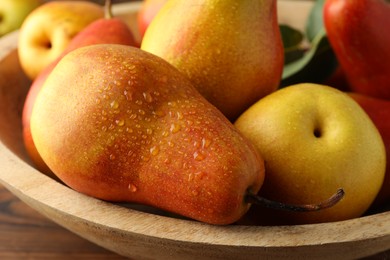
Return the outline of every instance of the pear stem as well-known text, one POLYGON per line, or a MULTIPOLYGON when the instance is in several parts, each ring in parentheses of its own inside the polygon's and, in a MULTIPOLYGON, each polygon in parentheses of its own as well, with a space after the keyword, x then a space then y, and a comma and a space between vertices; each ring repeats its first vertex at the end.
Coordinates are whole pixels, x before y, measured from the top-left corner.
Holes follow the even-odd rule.
POLYGON ((107 19, 111 19, 113 17, 112 8, 112 4, 111 0, 105 0, 104 11, 105 9, 105 18, 107 19))
POLYGON ((337 192, 327 199, 317 204, 296 205, 292 204, 287 204, 266 199, 255 194, 248 192, 246 198, 246 202, 262 206, 268 208, 279 210, 299 212, 303 212, 316 211, 332 207, 340 201, 344 197, 345 193, 343 189, 338 189, 337 192))

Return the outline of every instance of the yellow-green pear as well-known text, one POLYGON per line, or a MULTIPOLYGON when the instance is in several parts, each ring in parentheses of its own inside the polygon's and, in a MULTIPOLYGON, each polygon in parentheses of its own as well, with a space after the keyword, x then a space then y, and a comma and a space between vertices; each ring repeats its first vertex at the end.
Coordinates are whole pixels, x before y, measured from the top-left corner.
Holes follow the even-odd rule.
POLYGON ((283 66, 283 48, 277 20, 276 0, 169 0, 162 8, 153 20, 147 29, 141 44, 142 49, 157 55, 163 58, 172 64, 188 77, 202 95, 220 110, 231 120, 235 119, 248 107, 264 96, 276 90, 280 82, 283 66))
POLYGON ((343 220, 361 216, 368 209, 380 190, 384 177, 386 162, 385 148, 378 130, 363 109, 348 95, 331 87, 313 84, 298 84, 277 91, 260 100, 241 115, 235 123, 240 132, 252 141, 265 160, 266 174, 265 181, 260 193, 264 197, 286 203, 303 204, 322 200, 327 197, 338 188, 343 188, 345 192, 344 198, 335 206, 321 211, 300 213, 274 211, 270 212, 256 207, 250 214, 251 221, 258 222, 267 215, 278 224, 313 223, 343 220))
POLYGON ((28 15, 31 12, 40 5, 43 4, 43 0, 0 0, 0 37, 15 30, 19 29, 22 24, 24 20, 28 15))
POLYGON ((123 45, 101 44, 76 49, 63 57, 49 75, 36 98, 31 117, 31 132, 36 148, 47 165, 58 177, 75 190, 104 200, 136 202, 153 206, 204 222, 216 224, 229 224, 240 218, 250 206, 246 199, 248 193, 258 193, 264 177, 263 160, 256 150, 219 111, 200 95, 185 76, 161 58, 136 48, 123 45))

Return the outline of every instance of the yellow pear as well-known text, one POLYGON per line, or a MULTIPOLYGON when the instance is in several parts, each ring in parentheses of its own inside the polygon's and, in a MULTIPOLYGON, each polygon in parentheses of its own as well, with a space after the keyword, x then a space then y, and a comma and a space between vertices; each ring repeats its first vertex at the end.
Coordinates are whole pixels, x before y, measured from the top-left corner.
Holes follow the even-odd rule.
POLYGON ((345 196, 336 206, 320 211, 299 213, 275 211, 267 212, 263 209, 257 208, 250 214, 253 222, 260 221, 267 213, 277 224, 311 223, 343 220, 361 216, 369 207, 379 192, 384 178, 386 162, 385 148, 381 137, 377 129, 368 116, 352 98, 343 92, 327 86, 311 84, 299 84, 279 90, 262 99, 252 106, 239 117, 235 124, 241 133, 252 141, 265 160, 266 174, 265 181, 260 193, 264 197, 285 203, 304 204, 322 200, 339 188, 345 189, 345 196))

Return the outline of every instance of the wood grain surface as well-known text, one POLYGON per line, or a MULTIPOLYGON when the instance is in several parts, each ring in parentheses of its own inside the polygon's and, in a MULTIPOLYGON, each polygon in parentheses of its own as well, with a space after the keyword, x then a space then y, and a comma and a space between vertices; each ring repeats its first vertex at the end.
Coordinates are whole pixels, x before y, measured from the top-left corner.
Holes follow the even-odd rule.
POLYGON ((0 259, 69 259, 70 256, 73 259, 125 259, 125 258, 98 246, 78 236, 58 225, 31 208, 8 191, 4 186, 0 185, 0 259))

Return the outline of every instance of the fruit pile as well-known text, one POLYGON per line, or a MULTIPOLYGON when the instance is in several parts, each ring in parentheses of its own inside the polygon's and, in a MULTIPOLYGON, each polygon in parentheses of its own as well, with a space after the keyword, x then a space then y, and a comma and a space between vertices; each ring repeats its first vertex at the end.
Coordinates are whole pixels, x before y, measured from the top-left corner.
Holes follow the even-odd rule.
POLYGON ((142 41, 138 43, 127 23, 111 14, 111 2, 107 0, 105 6, 79 1, 52 1, 37 8, 25 19, 20 31, 18 47, 20 63, 32 82, 23 111, 23 134, 27 151, 39 170, 59 179, 76 191, 107 201, 122 201, 145 204, 203 222, 221 225, 236 223, 262 225, 330 222, 358 217, 375 205, 383 205, 390 200, 390 174, 386 167, 386 151, 390 146, 390 126, 385 120, 389 111, 390 66, 386 66, 390 59, 384 23, 389 25, 390 5, 383 0, 344 1, 340 0, 316 1, 311 18, 320 23, 309 50, 294 49, 294 55, 287 51, 287 44, 295 32, 291 27, 284 33, 277 19, 277 1, 207 0, 145 0, 137 18, 142 41), (337 63, 338 71, 343 74, 343 91, 336 83, 334 76, 320 82, 302 78, 303 72, 313 71, 313 64, 325 64, 316 62, 325 39, 337 63))

